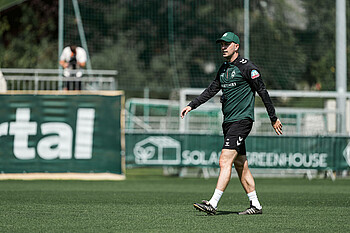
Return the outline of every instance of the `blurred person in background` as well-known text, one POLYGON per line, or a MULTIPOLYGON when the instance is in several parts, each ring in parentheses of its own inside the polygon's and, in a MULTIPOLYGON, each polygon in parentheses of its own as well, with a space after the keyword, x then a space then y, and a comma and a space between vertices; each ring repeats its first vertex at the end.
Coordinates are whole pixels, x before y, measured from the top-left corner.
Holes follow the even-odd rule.
MULTIPOLYGON (((68 78, 81 78, 82 74, 82 72, 80 69, 85 67, 87 59, 87 55, 85 50, 82 48, 75 45, 71 45, 66 47, 65 47, 62 52, 59 63, 64 69, 64 76, 68 78)), ((81 90, 81 81, 77 80, 78 81, 66 81, 65 80, 63 89, 66 90, 81 90)))
POLYGON ((186 114, 203 104, 222 90, 221 102, 224 119, 222 126, 224 135, 224 142, 219 160, 220 171, 215 191, 212 197, 209 201, 203 199, 202 203, 194 203, 195 208, 210 215, 215 215, 219 201, 229 182, 231 177, 233 163, 242 185, 247 195, 251 206, 244 211, 237 213, 243 215, 262 214, 262 207, 258 199, 255 189, 255 181, 249 169, 246 154, 245 140, 253 127, 254 117, 255 91, 259 94, 265 106, 273 128, 278 135, 282 135, 282 124, 275 114, 275 109, 267 91, 259 70, 252 62, 240 56, 238 52, 240 41, 238 36, 232 32, 226 32, 221 38, 217 39, 216 43, 220 43, 221 47, 222 57, 226 60, 219 69, 215 78, 208 87, 199 96, 194 99, 181 111, 180 115, 183 119, 186 114))

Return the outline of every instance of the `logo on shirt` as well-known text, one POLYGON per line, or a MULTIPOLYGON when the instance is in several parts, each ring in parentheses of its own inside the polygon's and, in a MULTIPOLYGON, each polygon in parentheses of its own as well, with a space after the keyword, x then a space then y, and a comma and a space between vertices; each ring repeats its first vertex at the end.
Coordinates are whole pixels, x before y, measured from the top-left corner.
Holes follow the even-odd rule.
POLYGON ((259 77, 260 75, 258 71, 256 70, 252 70, 251 73, 251 78, 254 79, 259 77))
POLYGON ((231 87, 235 87, 237 85, 236 82, 232 82, 234 83, 222 84, 221 83, 221 87, 224 88, 231 87))
POLYGON ((236 73, 236 71, 234 69, 231 74, 231 79, 233 79, 236 73))
POLYGON ((239 62, 243 64, 247 63, 247 60, 243 58, 242 58, 239 62))

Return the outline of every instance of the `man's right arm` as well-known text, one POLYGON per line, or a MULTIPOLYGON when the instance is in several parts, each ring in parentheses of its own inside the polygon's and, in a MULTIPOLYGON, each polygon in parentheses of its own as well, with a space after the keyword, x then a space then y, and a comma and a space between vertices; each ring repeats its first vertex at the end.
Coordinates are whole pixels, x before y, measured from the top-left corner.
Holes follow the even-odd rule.
POLYGON ((68 63, 66 60, 67 54, 67 53, 70 54, 70 48, 68 52, 67 50, 68 50, 67 46, 66 48, 64 48, 61 55, 59 60, 59 64, 64 68, 67 68, 69 64, 68 63))
POLYGON ((192 110, 196 109, 198 107, 202 104, 204 103, 214 96, 219 92, 221 88, 220 81, 220 73, 224 66, 224 63, 219 69, 215 78, 211 83, 199 96, 194 99, 184 108, 182 110, 180 114, 181 118, 184 118, 185 115, 192 110))
POLYGON ((63 60, 60 60, 59 63, 64 69, 68 67, 68 63, 63 60))
POLYGON ((199 96, 194 99, 184 108, 182 110, 180 114, 181 118, 184 118, 187 113, 196 108, 207 101, 218 93, 220 89, 220 83, 218 79, 216 79, 212 81, 212 82, 209 86, 209 87, 204 90, 199 96))
POLYGON ((202 104, 206 102, 211 98, 217 94, 220 90, 221 89, 220 85, 220 81, 216 78, 217 79, 213 80, 211 84, 197 97, 191 101, 191 102, 187 105, 191 107, 191 111, 192 110, 198 107, 202 104))

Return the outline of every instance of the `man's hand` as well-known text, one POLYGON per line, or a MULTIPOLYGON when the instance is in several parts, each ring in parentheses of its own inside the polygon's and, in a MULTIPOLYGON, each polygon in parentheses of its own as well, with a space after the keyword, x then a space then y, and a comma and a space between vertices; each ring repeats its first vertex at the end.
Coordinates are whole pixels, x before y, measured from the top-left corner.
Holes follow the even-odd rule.
POLYGON ((67 68, 69 64, 63 60, 60 60, 59 63, 65 70, 67 68))
POLYGON ((272 122, 272 125, 277 135, 282 135, 282 124, 280 120, 278 119, 274 122, 272 122))
POLYGON ((77 62, 80 68, 81 66, 81 68, 85 67, 86 63, 87 62, 77 62))
POLYGON ((193 109, 189 106, 185 106, 187 107, 183 108, 180 115, 182 119, 184 118, 186 114, 192 110, 193 109))

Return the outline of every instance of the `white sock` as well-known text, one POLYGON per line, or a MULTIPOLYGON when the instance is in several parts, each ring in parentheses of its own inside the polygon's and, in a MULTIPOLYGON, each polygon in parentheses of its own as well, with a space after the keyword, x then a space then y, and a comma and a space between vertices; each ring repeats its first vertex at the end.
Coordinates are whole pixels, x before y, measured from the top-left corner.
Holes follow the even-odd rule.
POLYGON ((258 209, 262 209, 262 206, 261 206, 257 196, 256 191, 254 191, 247 194, 247 195, 253 206, 254 206, 258 209))
POLYGON ((223 193, 223 191, 216 189, 215 190, 215 191, 212 197, 209 202, 214 208, 217 208, 218 203, 223 193))

